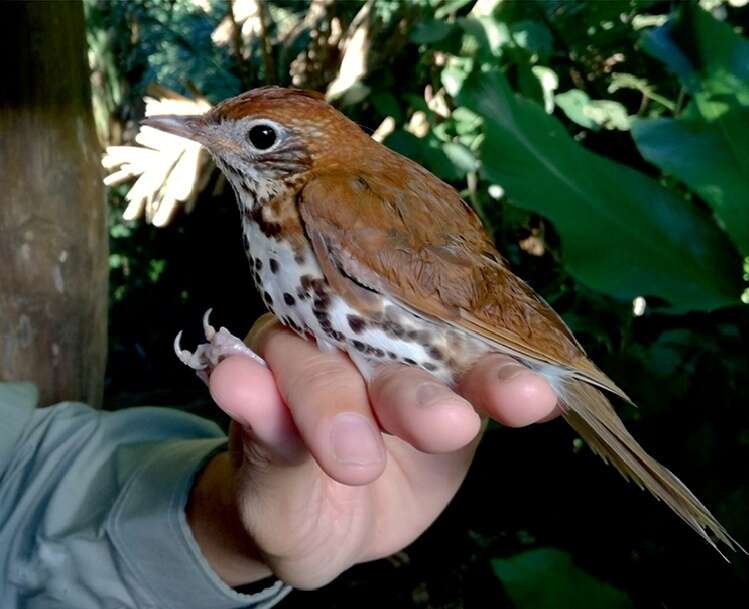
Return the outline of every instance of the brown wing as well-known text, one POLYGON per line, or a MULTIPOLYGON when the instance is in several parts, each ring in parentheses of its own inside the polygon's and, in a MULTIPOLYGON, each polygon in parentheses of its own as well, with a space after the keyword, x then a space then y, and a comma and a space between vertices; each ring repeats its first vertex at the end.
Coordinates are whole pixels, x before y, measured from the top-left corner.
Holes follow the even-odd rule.
MULTIPOLYGON (((400 159, 410 178, 405 184, 393 184, 388 172, 346 174, 344 170, 318 176, 306 185, 299 198, 300 215, 326 278, 342 296, 365 308, 372 290, 388 295, 421 314, 437 318, 468 331, 523 358, 557 365, 572 371, 579 380, 569 379, 561 384, 559 398, 565 418, 596 452, 618 469, 626 477, 649 490, 711 544, 715 546, 706 529, 731 548, 743 550, 701 502, 673 474, 652 458, 629 434, 604 394, 586 383, 597 384, 627 399, 623 392, 588 359, 564 323, 545 302, 507 268, 483 230, 477 217, 452 189, 404 159, 400 159)), ((388 170, 380 157, 376 161, 388 170)))
POLYGON ((346 277, 397 300, 419 313, 439 319, 468 331, 519 356, 565 368, 578 377, 608 389, 626 399, 626 395, 589 360, 563 321, 530 287, 511 272, 486 234, 477 216, 453 189, 410 161, 397 155, 377 159, 377 171, 351 173, 342 168, 316 176, 306 184, 299 197, 300 215, 328 280, 342 293, 355 300, 361 292, 351 281, 341 281, 346 277), (409 180, 395 183, 389 175, 404 176, 404 169, 409 180))

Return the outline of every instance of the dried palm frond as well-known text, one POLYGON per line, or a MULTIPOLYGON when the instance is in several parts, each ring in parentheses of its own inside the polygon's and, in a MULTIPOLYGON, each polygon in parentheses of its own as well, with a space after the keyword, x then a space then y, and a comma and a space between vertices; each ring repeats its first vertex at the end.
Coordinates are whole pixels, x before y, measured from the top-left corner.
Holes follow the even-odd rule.
MULTIPOLYGON (((103 180, 108 187, 138 177, 126 196, 128 204, 123 214, 124 219, 132 220, 145 215, 146 221, 156 226, 164 226, 169 223, 179 205, 183 205, 187 212, 191 210, 199 193, 208 181, 213 165, 205 151, 195 142, 146 127, 141 127, 135 139, 140 146, 109 146, 102 160, 103 167, 112 172, 103 180)), ((163 87, 152 87, 150 92, 157 97, 145 97, 146 116, 165 114, 193 114, 206 112, 212 106, 204 99, 193 100, 163 87)))

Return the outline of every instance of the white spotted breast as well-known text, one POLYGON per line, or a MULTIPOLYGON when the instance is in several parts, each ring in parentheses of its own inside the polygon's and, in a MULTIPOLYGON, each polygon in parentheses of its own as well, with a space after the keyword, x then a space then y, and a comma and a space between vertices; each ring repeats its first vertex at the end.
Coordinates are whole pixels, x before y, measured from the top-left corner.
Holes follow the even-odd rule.
POLYGON ((418 316, 383 295, 378 313, 361 314, 331 290, 309 244, 303 252, 295 251, 290 242, 260 226, 248 213, 243 216, 243 240, 255 284, 267 308, 284 324, 301 336, 316 340, 321 349, 335 347, 347 352, 365 377, 369 377, 376 364, 390 361, 421 367, 448 383, 454 383, 459 373, 488 350, 487 346, 461 331, 418 316))

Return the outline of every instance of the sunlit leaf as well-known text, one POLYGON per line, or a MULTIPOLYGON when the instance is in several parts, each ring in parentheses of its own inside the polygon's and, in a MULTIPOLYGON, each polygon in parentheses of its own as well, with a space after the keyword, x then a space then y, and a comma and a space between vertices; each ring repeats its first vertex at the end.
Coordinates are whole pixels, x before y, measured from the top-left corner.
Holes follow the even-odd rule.
POLYGON ((547 26, 540 22, 529 20, 522 20, 512 24, 510 28, 513 40, 518 46, 538 55, 543 58, 547 57, 552 51, 552 36, 547 26))
POLYGON ((628 130, 630 125, 626 108, 621 104, 611 100, 593 100, 583 91, 576 89, 572 90, 556 95, 554 99, 556 103, 564 112, 570 120, 584 127, 596 130, 601 127, 608 129, 628 130))

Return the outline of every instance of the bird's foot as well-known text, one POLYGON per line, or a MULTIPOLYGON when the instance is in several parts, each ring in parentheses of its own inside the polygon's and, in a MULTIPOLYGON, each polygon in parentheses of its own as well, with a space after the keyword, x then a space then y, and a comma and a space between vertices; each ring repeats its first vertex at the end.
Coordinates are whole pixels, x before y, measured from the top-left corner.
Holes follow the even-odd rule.
POLYGON ((212 371, 222 360, 233 355, 245 355, 263 366, 267 366, 266 362, 257 354, 245 345, 243 341, 233 335, 224 327, 220 327, 218 331, 211 325, 209 320, 212 309, 208 309, 203 317, 203 328, 207 343, 200 344, 194 352, 182 349, 180 344, 182 331, 175 336, 174 347, 175 353, 180 361, 187 366, 195 370, 197 375, 207 384, 212 371))

